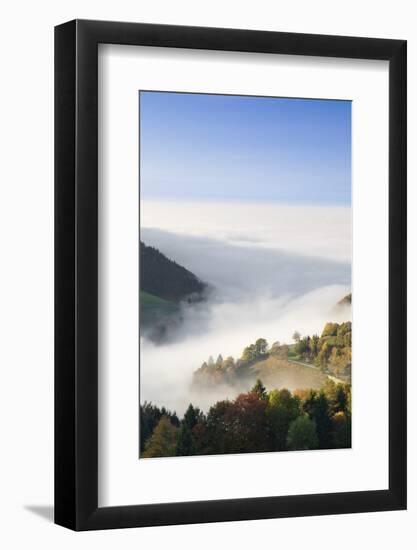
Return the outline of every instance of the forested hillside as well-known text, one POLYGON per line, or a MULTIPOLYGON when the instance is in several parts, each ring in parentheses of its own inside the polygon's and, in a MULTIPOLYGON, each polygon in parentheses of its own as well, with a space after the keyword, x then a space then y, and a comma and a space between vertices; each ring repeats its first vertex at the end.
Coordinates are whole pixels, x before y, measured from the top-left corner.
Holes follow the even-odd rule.
POLYGON ((191 300, 200 298, 206 287, 206 285, 187 269, 168 258, 158 250, 141 242, 140 245, 140 290, 168 301, 177 303, 183 300, 191 300))

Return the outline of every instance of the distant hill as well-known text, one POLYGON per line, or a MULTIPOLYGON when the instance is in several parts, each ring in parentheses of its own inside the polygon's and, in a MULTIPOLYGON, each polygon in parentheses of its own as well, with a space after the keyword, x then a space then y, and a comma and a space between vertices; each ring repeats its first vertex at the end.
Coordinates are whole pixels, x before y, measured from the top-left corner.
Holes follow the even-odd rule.
POLYGON ((338 303, 338 305, 342 305, 340 306, 347 305, 351 305, 352 301, 352 295, 350 292, 349 294, 342 298, 338 303))
POLYGON ((178 303, 184 300, 193 301, 201 299, 204 291, 207 285, 201 281, 191 272, 167 257, 158 250, 141 242, 140 245, 140 285, 141 291, 170 302, 178 303))

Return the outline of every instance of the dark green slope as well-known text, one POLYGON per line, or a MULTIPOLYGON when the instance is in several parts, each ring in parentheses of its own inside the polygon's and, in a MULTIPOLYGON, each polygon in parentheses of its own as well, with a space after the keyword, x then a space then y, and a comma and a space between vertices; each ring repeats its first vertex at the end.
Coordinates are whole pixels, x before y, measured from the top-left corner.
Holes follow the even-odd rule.
POLYGON ((201 281, 191 272, 174 261, 168 258, 158 250, 141 242, 140 245, 140 287, 142 291, 167 301, 177 303, 184 300, 192 301, 201 299, 203 292, 207 286, 201 281))
POLYGON ((141 321, 146 327, 153 323, 157 322, 162 318, 167 318, 171 316, 179 314, 179 306, 176 304, 153 295, 141 290, 140 293, 140 303, 141 321))

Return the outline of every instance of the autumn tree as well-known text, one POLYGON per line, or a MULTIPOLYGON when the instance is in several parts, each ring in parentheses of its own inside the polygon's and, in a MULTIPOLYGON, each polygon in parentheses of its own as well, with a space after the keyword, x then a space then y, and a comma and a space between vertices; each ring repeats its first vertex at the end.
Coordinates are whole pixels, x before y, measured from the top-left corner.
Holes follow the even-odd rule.
POLYGON ((175 456, 178 437, 178 428, 172 424, 169 418, 166 415, 162 416, 154 430, 152 435, 148 440, 145 446, 145 450, 142 456, 146 458, 170 456, 175 456))
POLYGON ((228 418, 228 428, 233 435, 233 440, 234 452, 247 452, 268 451, 268 437, 267 424, 265 412, 268 400, 256 392, 242 393, 237 397, 233 403, 233 407, 230 411, 231 415, 228 418))
POLYGON ((263 338, 260 338, 256 340, 255 345, 255 350, 257 355, 259 356, 263 355, 267 353, 268 345, 267 341, 263 338))
POLYGON ((333 415, 338 412, 343 412, 345 413, 350 412, 350 387, 346 384, 337 384, 332 380, 328 379, 324 385, 323 390, 329 402, 329 406, 330 414, 333 415))
POLYGON ((316 334, 315 334, 311 337, 310 344, 310 350, 312 357, 313 357, 317 356, 319 349, 319 336, 316 334))
POLYGON ((168 417, 173 425, 179 426, 179 420, 175 412, 168 411, 165 407, 160 408, 148 402, 146 402, 140 406, 140 450, 142 453, 145 449, 146 441, 150 438, 156 426, 163 415, 168 417))
POLYGON ((339 375, 344 375, 346 371, 350 368, 351 364, 351 348, 349 347, 337 348, 339 347, 334 346, 331 350, 328 360, 328 364, 329 368, 334 374, 339 375))
POLYGON ((327 322, 323 330, 321 337, 336 336, 337 334, 337 330, 339 325, 337 323, 327 322))
POLYGON ((257 394, 259 398, 263 400, 267 400, 268 399, 268 395, 265 387, 260 379, 257 379, 257 380, 254 386, 252 387, 251 392, 253 392, 257 394))
POLYGON ((242 355, 242 360, 246 362, 249 362, 254 360, 257 358, 256 349, 254 344, 252 344, 244 348, 242 355))
POLYGON ((350 416, 339 410, 332 418, 333 432, 333 439, 334 447, 339 448, 351 448, 351 423, 350 416))
POLYGON ((255 391, 239 395, 234 401, 221 401, 212 406, 207 415, 205 436, 207 440, 206 453, 215 454, 247 452, 265 451, 269 450, 267 426, 265 412, 267 402, 255 391))
POLYGON ((311 339, 307 336, 299 340, 298 338, 298 340, 295 345, 295 350, 297 354, 304 357, 308 355, 310 350, 309 344, 310 340, 311 339))
POLYGON ((341 412, 346 413, 348 409, 348 395, 344 387, 340 384, 337 386, 335 398, 333 406, 335 412, 341 412))
POLYGON ((223 365, 225 369, 232 368, 235 366, 235 361, 233 357, 231 356, 229 356, 224 360, 223 365))
POLYGON ((267 353, 268 349, 268 342, 263 338, 258 338, 255 343, 248 346, 243 350, 242 356, 242 360, 246 362, 250 362, 264 357, 267 353))

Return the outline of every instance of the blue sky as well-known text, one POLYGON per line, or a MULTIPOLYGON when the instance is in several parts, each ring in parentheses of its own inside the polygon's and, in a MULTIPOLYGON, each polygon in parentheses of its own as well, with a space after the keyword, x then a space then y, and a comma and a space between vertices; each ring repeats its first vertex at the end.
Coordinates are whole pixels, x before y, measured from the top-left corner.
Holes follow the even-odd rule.
POLYGON ((153 92, 140 92, 140 165, 141 195, 143 199, 243 201, 350 205, 351 191, 351 101, 318 100, 153 92))

